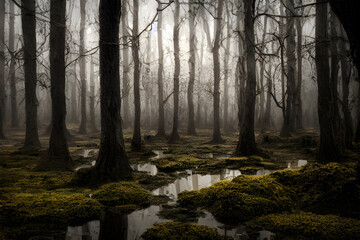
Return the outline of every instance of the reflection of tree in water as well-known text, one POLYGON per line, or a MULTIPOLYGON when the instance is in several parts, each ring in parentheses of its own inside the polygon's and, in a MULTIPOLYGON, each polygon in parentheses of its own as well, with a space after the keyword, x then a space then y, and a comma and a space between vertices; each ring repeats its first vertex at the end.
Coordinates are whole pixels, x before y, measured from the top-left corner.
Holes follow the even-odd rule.
POLYGON ((127 215, 119 214, 108 212, 105 217, 103 221, 101 221, 99 240, 106 240, 110 239, 115 240, 127 240, 128 222, 128 217, 127 215))

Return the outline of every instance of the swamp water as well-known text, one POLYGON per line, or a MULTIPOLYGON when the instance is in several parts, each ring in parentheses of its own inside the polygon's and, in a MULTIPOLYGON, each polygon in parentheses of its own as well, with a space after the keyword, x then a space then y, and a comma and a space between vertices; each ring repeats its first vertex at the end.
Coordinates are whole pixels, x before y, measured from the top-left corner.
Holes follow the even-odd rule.
MULTIPOLYGON (((87 239, 91 240, 104 239, 138 240, 146 229, 160 223, 172 221, 172 220, 162 218, 158 215, 164 206, 151 206, 145 209, 135 211, 127 215, 116 215, 106 216, 103 222, 98 220, 92 221, 80 226, 69 226, 66 233, 66 240, 80 240, 87 239)), ((203 175, 199 174, 195 174, 190 170, 186 170, 186 176, 180 177, 173 182, 152 191, 152 195, 166 195, 170 200, 167 205, 174 205, 178 197, 178 194, 186 190, 190 191, 208 187, 222 180, 230 180, 242 174, 240 170, 225 169, 219 174, 209 174, 203 175)), ((196 220, 198 224, 216 228, 220 234, 237 240, 244 239, 248 239, 246 232, 246 228, 242 225, 235 227, 227 226, 215 220, 212 214, 205 211, 203 215, 196 220)), ((132 164, 131 166, 134 170, 154 176, 158 173, 157 167, 149 163, 144 164, 132 164)), ((306 159, 287 162, 287 168, 293 168, 305 166, 307 163, 306 159)), ((271 239, 275 234, 268 231, 260 231, 258 239, 262 240, 267 239, 271 239)), ((255 175, 259 176, 269 174, 275 170, 268 170, 264 168, 260 168, 255 175)), ((161 151, 153 151, 158 155, 153 158, 162 158, 167 156, 161 151)), ((90 165, 96 165, 94 160, 90 165)))

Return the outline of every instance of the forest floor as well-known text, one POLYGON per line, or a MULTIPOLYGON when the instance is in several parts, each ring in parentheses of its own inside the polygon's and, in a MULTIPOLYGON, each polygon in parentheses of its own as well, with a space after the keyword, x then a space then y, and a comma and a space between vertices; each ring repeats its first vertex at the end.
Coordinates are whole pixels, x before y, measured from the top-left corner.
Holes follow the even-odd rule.
MULTIPOLYGON (((69 130, 72 136, 68 143, 71 156, 74 162, 74 172, 42 172, 35 170, 39 160, 46 155, 49 136, 41 135, 42 150, 25 155, 20 152, 24 138, 24 129, 7 129, 7 140, 0 140, 0 230, 0 239, 26 239, 34 235, 36 240, 46 236, 52 239, 63 239, 69 225, 77 225, 91 220, 102 219, 109 210, 128 214, 134 211, 148 207, 166 205, 158 215, 163 215, 167 219, 190 222, 199 215, 198 208, 204 209, 209 212, 220 222, 227 222, 222 219, 231 219, 231 225, 248 222, 248 229, 255 231, 266 229, 275 233, 280 239, 288 235, 320 237, 325 235, 325 225, 331 223, 334 230, 326 235, 330 239, 340 239, 336 231, 339 227, 348 229, 341 236, 345 239, 360 237, 360 228, 356 219, 360 216, 359 206, 353 203, 360 200, 359 181, 356 171, 360 154, 360 145, 355 145, 352 151, 347 151, 341 163, 334 165, 315 165, 319 137, 317 132, 310 130, 301 132, 289 138, 281 138, 277 132, 258 133, 256 137, 262 156, 238 157, 232 156, 236 147, 238 133, 229 133, 223 136, 226 141, 222 144, 210 144, 211 130, 198 130, 198 136, 188 136, 180 130, 181 140, 175 144, 169 144, 166 139, 157 139, 154 131, 144 131, 143 151, 138 153, 129 152, 132 133, 129 129, 124 131, 124 137, 130 163, 134 171, 132 182, 104 185, 99 188, 87 188, 75 186, 73 180, 77 169, 94 166, 97 157, 100 136, 100 132, 77 135, 75 126, 69 125, 69 130), (193 177, 190 181, 204 181, 201 176, 218 177, 202 185, 198 183, 182 190, 181 180, 188 181, 189 174, 193 177), (233 194, 224 203, 222 198, 212 202, 207 198, 224 194, 224 192, 233 194), (303 227, 285 224, 291 221, 304 226, 304 222, 317 222, 321 225, 303 227), (170 187, 175 181, 179 182, 175 193, 171 192, 170 187), (231 192, 234 188, 248 189, 247 192, 231 192), (274 192, 275 196, 267 196, 267 191, 274 192), (275 172, 282 169, 296 169, 283 172, 275 172), (252 179, 254 175, 258 175, 255 185, 252 179), (270 201, 263 202, 257 194, 270 201), (326 215, 311 215, 308 211, 326 215), (324 206, 324 199, 332 204, 324 206), (346 206, 341 206, 346 198, 346 206), (215 183, 223 179, 228 181, 215 183), (309 202, 306 208, 303 202, 309 202), (256 212, 260 206, 261 213, 256 212), (341 226, 334 223, 343 222, 341 226), (270 215, 278 212, 281 215, 270 215), (263 218, 254 218, 265 215, 263 218)), ((160 225, 152 234, 162 234, 175 226, 160 225)), ((152 236, 148 234, 148 239, 157 239, 152 236)), ((211 233, 215 240, 218 236, 211 233)))

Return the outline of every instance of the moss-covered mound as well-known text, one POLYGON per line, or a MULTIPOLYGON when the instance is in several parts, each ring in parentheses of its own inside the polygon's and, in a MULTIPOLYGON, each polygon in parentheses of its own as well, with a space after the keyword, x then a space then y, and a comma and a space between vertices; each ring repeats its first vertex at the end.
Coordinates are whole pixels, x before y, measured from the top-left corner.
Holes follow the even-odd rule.
POLYGON ((149 205, 152 196, 150 192, 142 188, 135 183, 127 182, 121 182, 117 183, 112 183, 106 184, 102 186, 97 190, 93 192, 92 198, 97 200, 101 203, 107 206, 130 205, 144 206, 149 205))
POLYGON ((358 203, 360 202, 360 187, 356 180, 356 172, 354 168, 338 163, 330 163, 325 165, 319 164, 310 164, 299 170, 287 170, 274 172, 267 177, 274 178, 280 183, 286 186, 288 186, 296 192, 300 200, 299 203, 301 209, 324 213, 337 211, 342 214, 349 215, 356 215, 360 214, 360 207, 358 203))
POLYGON ((193 224, 176 222, 166 222, 148 229, 141 237, 145 240, 174 240, 172 239, 181 240, 218 240, 222 239, 215 228, 212 228, 205 226, 193 224))
POLYGON ((174 172, 174 171, 190 169, 198 167, 198 166, 207 162, 207 160, 203 159, 201 159, 189 156, 183 156, 174 158, 173 157, 157 159, 152 160, 152 164, 156 165, 157 168, 162 171, 167 172, 174 172))
POLYGON ((96 219, 99 219, 103 214, 103 206, 97 201, 87 197, 83 194, 75 193, 68 194, 59 192, 44 192, 36 194, 28 193, 19 193, 8 195, 6 199, 0 201, 0 214, 2 222, 6 222, 25 223, 30 222, 70 224, 96 219))
POLYGON ((272 214, 254 219, 246 223, 249 231, 257 231, 265 229, 276 233, 277 239, 295 239, 360 239, 360 221, 358 220, 331 215, 318 215, 310 213, 301 212, 299 213, 294 213, 272 214))
POLYGON ((212 186, 196 191, 185 191, 179 195, 179 202, 181 206, 191 207, 202 207, 210 211, 214 216, 223 221, 227 222, 242 221, 250 219, 255 216, 289 210, 291 207, 294 197, 294 193, 287 187, 280 184, 271 178, 247 176, 240 176, 231 181, 222 181, 212 186))

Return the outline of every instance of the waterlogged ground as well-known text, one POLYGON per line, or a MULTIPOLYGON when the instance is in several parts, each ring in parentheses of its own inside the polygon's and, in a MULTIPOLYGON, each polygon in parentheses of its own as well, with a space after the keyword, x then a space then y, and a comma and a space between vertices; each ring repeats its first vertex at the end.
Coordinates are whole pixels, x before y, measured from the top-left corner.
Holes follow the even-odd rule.
MULTIPOLYGON (((303 132, 296 136, 285 139, 278 137, 278 133, 264 133, 257 136, 257 141, 262 150, 262 156, 252 156, 248 158, 241 158, 233 156, 237 140, 237 133, 228 134, 224 136, 226 143, 219 145, 213 145, 209 143, 211 136, 211 131, 205 130, 198 130, 198 137, 184 136, 178 144, 168 144, 166 140, 154 138, 155 132, 149 131, 145 132, 143 152, 137 153, 127 152, 134 172, 134 181, 157 197, 158 201, 153 201, 147 206, 135 208, 131 211, 106 213, 104 218, 94 219, 88 222, 80 224, 69 222, 67 228, 64 223, 59 227, 49 224, 41 227, 41 232, 34 231, 28 235, 42 236, 47 239, 139 239, 146 229, 158 224, 175 220, 195 223, 217 228, 219 234, 236 239, 248 239, 246 226, 240 224, 224 224, 218 221, 209 211, 203 210, 194 213, 178 206, 177 202, 179 194, 185 191, 199 190, 213 185, 223 180, 231 180, 240 175, 250 175, 263 176, 280 169, 290 169, 299 168, 315 161, 318 137, 316 133, 312 131, 303 132)), ((35 168, 37 160, 43 156, 48 145, 48 136, 41 136, 43 149, 40 153, 29 156, 17 152, 23 139, 22 129, 12 130, 7 133, 8 140, 0 142, 0 181, 0 200, 12 193, 35 193, 45 191, 64 191, 64 185, 71 180, 73 174, 81 168, 87 168, 95 165, 99 147, 99 133, 92 133, 82 136, 77 135, 70 125, 70 132, 73 136, 69 143, 69 149, 72 157, 75 162, 74 173, 58 173, 62 182, 43 173, 36 172, 35 168), (42 183, 26 182, 33 179, 35 175, 43 175, 42 183), (35 188, 32 184, 39 184, 35 188)), ((92 198, 92 190, 73 187, 66 187, 66 194, 80 193, 92 198)), ((272 239, 276 234, 263 230, 257 232, 257 239, 272 239)), ((131 131, 125 131, 126 149, 130 149, 131 131)), ((19 231, 19 229, 3 223, 6 219, 1 218, 0 225, 6 225, 7 232, 19 231)), ((356 153, 349 153, 350 157, 356 153)))

